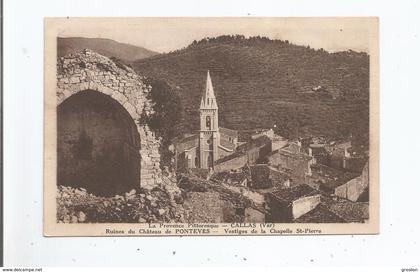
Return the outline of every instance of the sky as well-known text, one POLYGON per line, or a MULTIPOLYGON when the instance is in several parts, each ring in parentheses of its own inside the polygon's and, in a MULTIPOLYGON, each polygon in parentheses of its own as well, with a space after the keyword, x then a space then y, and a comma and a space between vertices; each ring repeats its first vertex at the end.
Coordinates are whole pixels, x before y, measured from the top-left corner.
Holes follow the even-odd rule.
POLYGON ((126 18, 57 18, 58 26, 58 36, 66 37, 108 38, 121 42, 143 47, 161 53, 172 51, 187 46, 194 40, 199 40, 205 37, 213 37, 226 34, 241 34, 247 37, 260 35, 275 39, 288 40, 295 44, 309 46, 317 49, 322 48, 331 52, 349 50, 368 52, 371 47, 372 24, 376 20, 372 18, 334 17, 315 18, 307 17, 282 18, 258 17, 171 17, 164 18, 150 17, 135 18, 130 16, 126 18))

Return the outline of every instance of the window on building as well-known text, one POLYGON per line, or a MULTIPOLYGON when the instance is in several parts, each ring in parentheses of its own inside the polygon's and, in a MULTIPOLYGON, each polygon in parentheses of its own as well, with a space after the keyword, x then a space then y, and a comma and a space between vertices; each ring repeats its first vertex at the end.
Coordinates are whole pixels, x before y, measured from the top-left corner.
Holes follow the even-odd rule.
POLYGON ((195 163, 194 167, 198 167, 199 165, 199 158, 197 157, 195 157, 195 163))
POLYGON ((206 116, 206 126, 209 130, 211 127, 211 121, 210 116, 206 116))

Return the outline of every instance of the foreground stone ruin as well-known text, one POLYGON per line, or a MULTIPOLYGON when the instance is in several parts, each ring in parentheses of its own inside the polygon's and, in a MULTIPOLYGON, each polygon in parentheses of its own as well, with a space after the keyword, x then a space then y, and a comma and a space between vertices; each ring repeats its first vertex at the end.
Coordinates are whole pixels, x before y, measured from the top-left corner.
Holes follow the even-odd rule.
MULTIPOLYGON (((162 173, 160 167, 160 156, 159 151, 161 139, 157 137, 145 121, 146 117, 153 114, 153 103, 148 97, 151 88, 144 83, 144 78, 138 75, 129 67, 121 63, 86 49, 81 52, 62 57, 57 60, 57 80, 58 136, 58 181, 61 185, 77 187, 85 184, 72 184, 78 180, 93 180, 92 183, 104 182, 113 172, 121 172, 120 179, 114 179, 109 182, 119 182, 122 187, 129 187, 134 184, 121 184, 125 180, 135 180, 134 187, 153 188, 162 182, 162 173), (104 101, 100 109, 95 109, 95 104, 89 105, 82 109, 83 101, 89 100, 88 95, 93 102, 104 101), (89 164, 88 160, 95 161, 113 161, 116 163, 89 164), (77 118, 85 123, 79 124, 72 121, 77 118), (116 139, 112 144, 107 139, 116 139), (112 168, 107 175, 103 173, 112 168), (111 151, 110 146, 115 147, 111 151), (120 166, 115 164, 121 162, 120 166)), ((109 189, 111 195, 114 190, 111 185, 109 189)))

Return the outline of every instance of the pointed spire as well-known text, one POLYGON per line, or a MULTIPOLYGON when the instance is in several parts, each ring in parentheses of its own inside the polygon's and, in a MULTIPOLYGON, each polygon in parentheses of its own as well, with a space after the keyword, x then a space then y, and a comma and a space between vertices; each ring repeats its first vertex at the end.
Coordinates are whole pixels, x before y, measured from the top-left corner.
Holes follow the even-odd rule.
POLYGON ((213 87, 211 79, 209 70, 207 70, 207 74, 206 87, 206 94, 208 98, 215 98, 213 87))
POLYGON ((209 70, 207 70, 207 75, 206 84, 205 88, 204 93, 201 100, 201 107, 199 108, 216 109, 218 108, 217 105, 213 87, 211 79, 209 70))

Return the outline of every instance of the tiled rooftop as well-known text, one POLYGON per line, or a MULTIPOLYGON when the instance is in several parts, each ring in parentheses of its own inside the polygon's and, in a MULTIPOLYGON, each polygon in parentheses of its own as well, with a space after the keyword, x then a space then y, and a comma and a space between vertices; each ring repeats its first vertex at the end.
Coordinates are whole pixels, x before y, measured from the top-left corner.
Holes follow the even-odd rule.
POLYGON ((292 202, 300 198, 310 196, 321 194, 319 192, 308 185, 306 184, 301 184, 294 187, 289 188, 280 190, 270 193, 273 196, 279 200, 288 203, 292 202))
POLYGON ((347 221, 342 218, 330 210, 324 205, 323 204, 319 204, 316 208, 301 216, 294 221, 296 223, 344 223, 347 221))
POLYGON ((335 188, 339 186, 344 184, 350 180, 359 176, 360 175, 359 173, 342 171, 334 168, 319 164, 318 164, 311 166, 312 174, 312 179, 319 179, 323 185, 329 188, 335 188))

